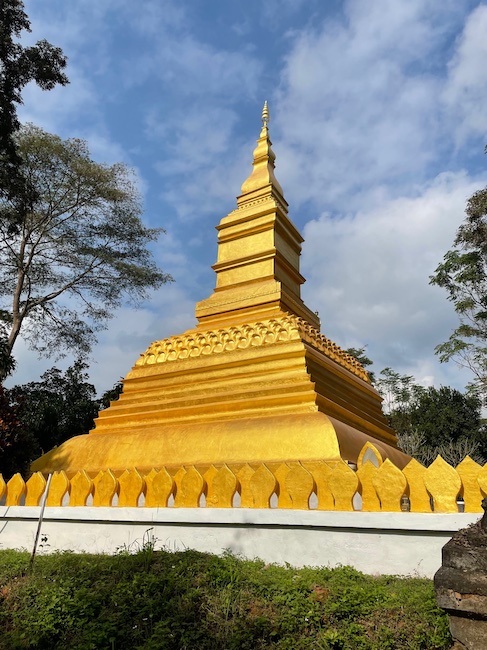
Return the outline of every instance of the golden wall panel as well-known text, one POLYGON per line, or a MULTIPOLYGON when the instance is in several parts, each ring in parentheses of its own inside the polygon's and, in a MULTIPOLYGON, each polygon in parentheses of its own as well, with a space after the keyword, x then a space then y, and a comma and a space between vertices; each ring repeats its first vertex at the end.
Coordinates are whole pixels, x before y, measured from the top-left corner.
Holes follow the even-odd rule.
POLYGON ((285 478, 285 487, 286 491, 290 497, 293 509, 309 509, 309 500, 311 495, 316 488, 313 476, 301 464, 294 464, 290 469, 285 478))
POLYGON ((21 504, 21 499, 26 493, 26 485, 20 473, 15 473, 7 483, 6 504, 8 506, 16 506, 21 504))
MULTIPOLYGON (((27 480, 26 485, 26 491, 25 506, 38 506, 44 493, 46 486, 47 482, 42 473, 36 472, 27 480)), ((1 487, 0 488, 1 493, 1 487)))
POLYGON ((118 478, 119 488, 119 494, 118 507, 138 507, 139 499, 144 492, 145 494, 145 481, 135 468, 125 470, 118 478))
POLYGON ((89 497, 93 494, 94 488, 94 483, 88 475, 86 471, 78 471, 70 481, 71 485, 69 505, 75 507, 86 506, 89 497))
POLYGON ((354 511, 353 499, 359 487, 359 480, 356 473, 343 461, 338 463, 330 475, 329 480, 330 487, 334 500, 334 510, 347 511, 354 511))
POLYGON ((146 488, 146 494, 145 503, 146 507, 168 507, 169 498, 174 495, 175 485, 173 479, 164 467, 158 471, 153 469, 145 476, 146 488))
POLYGON ((256 470, 250 478, 250 490, 252 497, 254 508, 270 508, 270 500, 277 487, 277 482, 274 476, 264 464, 261 464, 256 470))
POLYGON ((233 501, 238 485, 237 479, 233 472, 225 465, 218 469, 213 466, 210 469, 215 471, 205 473, 205 479, 207 483, 207 489, 206 506, 218 508, 231 508, 233 505, 233 501))
POLYGON ((365 512, 379 512, 381 509, 381 505, 374 482, 374 479, 379 469, 373 465, 371 461, 367 461, 357 468, 357 475, 360 481, 362 501, 362 510, 365 512))
POLYGON ((431 512, 431 506, 430 495, 425 484, 425 476, 426 468, 415 459, 411 460, 402 471, 408 483, 408 495, 410 503, 410 508, 411 512, 426 513, 431 512))
POLYGON ((240 486, 240 506, 243 508, 250 508, 254 507, 254 501, 250 481, 255 472, 255 471, 249 464, 245 463, 238 471, 237 476, 240 486))
POLYGON ((393 512, 397 512, 401 511, 401 498, 405 495, 407 488, 407 481, 403 473, 388 460, 387 458, 382 465, 377 470, 372 479, 372 482, 380 501, 380 509, 384 511, 393 512))
MULTIPOLYGON (((463 495, 465 512, 481 512, 480 502, 487 493, 487 465, 481 466, 468 457, 454 469, 439 456, 427 469, 413 459, 402 470, 387 459, 382 462, 377 448, 368 441, 358 455, 360 465, 356 471, 341 459, 327 461, 311 460, 263 463, 257 462, 251 464, 244 462, 154 468, 142 471, 131 468, 119 472, 119 478, 110 470, 102 470, 92 481, 86 472, 79 472, 70 478, 61 470, 52 476, 47 502, 48 506, 68 505, 64 497, 69 492, 69 506, 85 506, 92 492, 94 506, 112 506, 117 493, 119 506, 138 507, 140 495, 146 493, 144 507, 171 507, 174 496, 174 507, 253 508, 310 509, 310 495, 314 495, 312 507, 321 510, 351 510, 395 512, 408 505, 411 512, 457 512, 464 509, 457 501, 458 496, 463 495), (356 493, 362 495, 362 505, 354 505, 356 493), (403 495, 409 496, 409 504, 401 501, 403 495), (378 468, 371 461, 379 464, 378 468)), ((25 494, 25 505, 39 505, 46 483, 44 476, 38 473, 32 475, 27 484, 20 474, 15 475, 6 483, 0 474, 0 492, 6 494, 6 505, 21 505, 25 494)))
POLYGON ((203 477, 194 466, 193 466, 176 473, 175 480, 177 487, 175 499, 175 507, 180 507, 197 508, 200 504, 200 500, 206 485, 203 477))
POLYGON ((425 472, 424 477, 425 486, 433 499, 434 509, 435 512, 453 512, 457 509, 457 499, 461 489, 462 485, 460 477, 453 467, 442 458, 438 456, 425 472))
POLYGON ((329 481, 330 475, 333 470, 331 463, 326 463, 323 461, 312 463, 313 462, 303 463, 305 467, 312 475, 316 487, 317 503, 317 510, 334 510, 335 506, 333 494, 330 487, 329 481))
POLYGON ((480 486, 477 480, 482 468, 480 464, 477 463, 468 456, 456 467, 456 471, 460 477, 462 485, 461 493, 464 500, 464 512, 483 512, 481 502, 483 498, 480 486))
POLYGON ((286 488, 285 481, 286 477, 290 470, 290 466, 286 463, 282 463, 273 473, 277 481, 278 485, 278 508, 283 509, 292 509, 293 503, 290 495, 286 488))
POLYGON ((99 472, 93 480, 94 487, 93 502, 93 506, 100 507, 112 506, 115 495, 118 494, 119 487, 117 479, 110 469, 99 472))
POLYGON ((69 493, 70 487, 70 482, 65 471, 61 470, 53 473, 51 480, 46 501, 46 506, 62 507, 65 495, 69 493))

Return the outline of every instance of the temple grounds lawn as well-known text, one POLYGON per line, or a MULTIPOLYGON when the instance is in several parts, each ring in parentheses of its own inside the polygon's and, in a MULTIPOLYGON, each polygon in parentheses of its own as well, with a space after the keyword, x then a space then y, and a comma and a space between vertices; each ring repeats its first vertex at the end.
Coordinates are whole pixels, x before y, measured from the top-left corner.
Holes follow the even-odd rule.
POLYGON ((0 550, 0 650, 21 648, 40 649, 176 650, 341 649, 359 650, 406 649, 446 649, 452 646, 446 616, 436 607, 432 581, 419 578, 369 577, 348 567, 333 569, 280 567, 227 555, 220 557, 188 550, 184 552, 155 551, 151 543, 135 549, 122 549, 114 556, 62 553, 37 556, 31 571, 28 552, 0 550))

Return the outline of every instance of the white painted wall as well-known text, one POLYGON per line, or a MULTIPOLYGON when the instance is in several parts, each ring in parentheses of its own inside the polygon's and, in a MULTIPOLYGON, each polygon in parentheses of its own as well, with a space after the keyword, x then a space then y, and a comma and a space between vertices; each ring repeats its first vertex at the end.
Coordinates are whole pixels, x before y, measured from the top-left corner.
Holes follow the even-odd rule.
MULTIPOLYGON (((249 558, 260 558, 269 563, 288 563, 295 566, 325 566, 350 565, 367 574, 419 575, 431 578, 441 565, 441 549, 456 531, 477 521, 481 515, 462 513, 447 514, 387 513, 241 509, 185 508, 51 507, 45 509, 41 535, 49 538, 39 551, 71 550, 77 552, 114 553, 119 547, 138 549, 148 528, 157 541, 155 547, 174 551, 188 548, 219 554, 226 549, 249 558)), ((32 551, 40 512, 40 507, 14 506, 0 506, 0 549, 14 548, 32 551)))

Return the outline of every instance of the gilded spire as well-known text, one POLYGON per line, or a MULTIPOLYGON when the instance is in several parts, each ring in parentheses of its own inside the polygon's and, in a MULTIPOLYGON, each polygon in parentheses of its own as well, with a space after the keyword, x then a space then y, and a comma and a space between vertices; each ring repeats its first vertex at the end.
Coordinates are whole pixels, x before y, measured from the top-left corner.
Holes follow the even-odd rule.
POLYGON ((270 120, 269 110, 267 101, 265 101, 262 112, 262 121, 263 125, 260 134, 256 147, 253 153, 253 171, 243 184, 241 189, 242 195, 264 189, 276 190, 283 199, 283 192, 281 187, 274 174, 275 160, 275 155, 271 147, 272 143, 269 137, 268 128, 268 123, 270 120))
POLYGON ((267 99, 264 103, 262 114, 262 118, 263 126, 267 127, 268 122, 270 121, 270 117, 268 108, 268 104, 267 99))
POLYGON ((294 314, 319 330, 319 318, 303 304, 299 290, 305 280, 299 270, 302 237, 288 216, 288 207, 280 185, 274 175, 274 155, 268 133, 269 109, 265 101, 262 112, 262 127, 253 158, 253 171, 242 186, 242 193, 237 199, 237 208, 223 218, 218 226, 218 259, 213 268, 216 273, 216 285, 214 294, 197 304, 196 313, 200 328, 211 327, 217 328, 233 322, 241 322, 242 318, 257 320, 276 317, 283 314, 294 314))

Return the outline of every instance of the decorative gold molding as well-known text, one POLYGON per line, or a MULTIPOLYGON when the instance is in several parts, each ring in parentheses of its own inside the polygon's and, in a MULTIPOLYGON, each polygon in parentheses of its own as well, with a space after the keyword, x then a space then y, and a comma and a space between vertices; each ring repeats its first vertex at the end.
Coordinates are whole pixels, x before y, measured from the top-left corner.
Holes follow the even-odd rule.
POLYGON ((368 373, 363 367, 358 360, 354 357, 348 354, 332 341, 322 334, 308 322, 300 318, 295 318, 299 323, 299 331, 302 339, 311 346, 325 354, 329 358, 368 383, 371 383, 368 373))
POLYGON ((237 209, 229 214, 233 214, 256 206, 260 204, 270 203, 274 205, 274 207, 279 207, 284 214, 288 215, 288 207, 286 203, 281 200, 274 194, 269 194, 264 197, 256 199, 249 201, 245 201, 241 198, 239 203, 238 201, 237 209))
POLYGON ((152 343, 136 362, 136 366, 149 365, 214 354, 219 354, 236 350, 269 345, 284 341, 301 340, 324 354, 329 358, 370 384, 368 374, 357 360, 346 353, 338 346, 313 327, 305 320, 293 315, 285 315, 278 318, 215 330, 200 331, 194 330, 152 343))
MULTIPOLYGON (((404 510, 419 513, 459 512, 457 496, 462 490, 465 512, 480 513, 487 467, 476 463, 467 456, 455 469, 439 456, 428 468, 413 459, 401 470, 387 458, 377 468, 369 462, 361 463, 365 455, 362 449, 356 472, 342 459, 264 463, 225 463, 160 465, 155 468, 137 469, 129 466, 124 471, 103 469, 92 479, 84 472, 69 477, 64 471, 54 472, 46 506, 86 506, 91 496, 93 506, 114 507, 114 497, 118 493, 118 506, 163 508, 170 507, 169 499, 175 496, 173 507, 269 508, 272 495, 278 496, 278 509, 310 509, 310 499, 314 498, 316 510, 353 511, 356 507, 354 497, 358 492, 362 498, 361 512, 397 512, 404 510), (240 498, 239 506, 233 500, 237 492, 240 498), (471 479, 466 481, 466 472, 471 479)), ((13 476, 4 488, 7 506, 22 506, 25 494, 25 507, 39 502, 47 484, 42 473, 37 472, 25 483, 20 473, 13 476)), ((368 442, 368 447, 380 457, 379 451, 368 442)), ((0 473, 0 484, 5 484, 0 473)))

